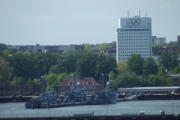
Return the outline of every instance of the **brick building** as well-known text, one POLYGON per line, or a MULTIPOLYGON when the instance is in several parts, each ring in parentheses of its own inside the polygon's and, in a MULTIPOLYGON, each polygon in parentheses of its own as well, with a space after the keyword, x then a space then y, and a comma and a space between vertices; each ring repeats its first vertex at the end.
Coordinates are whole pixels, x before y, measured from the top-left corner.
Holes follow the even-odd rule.
POLYGON ((79 86, 87 92, 87 94, 91 94, 96 91, 100 90, 102 86, 102 84, 96 81, 94 78, 90 77, 86 77, 81 79, 82 78, 75 77, 73 81, 72 78, 68 78, 63 81, 58 87, 58 95, 62 95, 67 92, 71 91, 73 85, 75 89, 77 86, 78 85, 79 86))

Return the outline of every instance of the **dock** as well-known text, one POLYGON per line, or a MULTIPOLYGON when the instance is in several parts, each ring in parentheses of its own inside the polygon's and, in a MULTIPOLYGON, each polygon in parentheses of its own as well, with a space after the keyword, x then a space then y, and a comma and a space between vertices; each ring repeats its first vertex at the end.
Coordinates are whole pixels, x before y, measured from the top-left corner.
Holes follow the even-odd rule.
POLYGON ((68 117, 40 117, 24 118, 0 118, 0 120, 180 120, 180 115, 164 115, 166 116, 162 115, 116 115, 118 116, 112 115, 114 116, 110 115, 96 116, 91 115, 87 114, 89 115, 76 115, 68 117))

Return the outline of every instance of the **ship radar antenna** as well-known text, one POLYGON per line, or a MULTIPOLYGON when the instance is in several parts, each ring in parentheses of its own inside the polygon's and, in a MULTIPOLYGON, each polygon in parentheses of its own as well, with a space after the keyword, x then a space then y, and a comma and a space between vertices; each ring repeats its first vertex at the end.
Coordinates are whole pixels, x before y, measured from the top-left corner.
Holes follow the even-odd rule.
POLYGON ((129 10, 127 13, 129 19, 129 10))

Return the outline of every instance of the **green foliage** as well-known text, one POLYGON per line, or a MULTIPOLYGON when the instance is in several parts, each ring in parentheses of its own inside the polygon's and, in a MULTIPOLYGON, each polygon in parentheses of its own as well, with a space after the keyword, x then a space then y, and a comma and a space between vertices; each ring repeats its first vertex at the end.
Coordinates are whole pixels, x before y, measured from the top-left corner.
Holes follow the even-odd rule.
MULTIPOLYGON (((10 83, 15 86, 24 86, 22 85, 32 86, 36 93, 39 91, 39 80, 40 76, 46 74, 45 79, 48 85, 47 89, 54 89, 68 76, 72 73, 86 77, 93 77, 97 80, 100 80, 103 72, 105 78, 109 78, 111 82, 115 88, 122 87, 145 86, 160 86, 171 85, 172 83, 171 79, 164 77, 164 72, 167 68, 169 74, 173 74, 180 73, 180 70, 178 58, 178 54, 174 52, 162 54, 159 59, 158 66, 154 60, 150 58, 143 60, 140 55, 133 55, 129 58, 127 62, 120 62, 117 64, 114 56, 104 54, 94 53, 90 50, 98 50, 112 48, 115 44, 115 42, 111 43, 99 44, 94 45, 88 44, 84 44, 86 50, 80 51, 65 50, 65 53, 56 56, 51 53, 47 52, 29 51, 20 51, 16 50, 8 49, 6 45, 0 44, 0 82, 10 83)), ((164 46, 179 48, 180 44, 176 42, 172 42, 164 46)))
POLYGON ((86 44, 88 43, 84 44, 83 43, 85 50, 89 50, 91 50, 89 51, 94 50, 99 50, 112 48, 116 43, 115 41, 111 43, 109 43, 95 44, 96 45, 92 44, 86 44))
POLYGON ((55 90, 58 85, 64 80, 64 77, 65 79, 67 75, 68 74, 64 73, 59 74, 51 73, 47 75, 45 75, 45 79, 47 82, 47 90, 55 90))
POLYGON ((115 80, 116 75, 112 70, 109 74, 109 80, 115 80))
POLYGON ((96 73, 96 55, 90 52, 84 52, 86 53, 81 53, 81 55, 77 62, 76 71, 78 74, 79 72, 81 76, 87 77, 94 76, 96 73))
POLYGON ((172 41, 168 43, 167 46, 169 48, 180 48, 180 42, 172 41))
POLYGON ((143 82, 143 78, 139 76, 138 76, 133 72, 125 72, 120 74, 119 74, 116 79, 114 83, 113 82, 113 87, 117 89, 117 88, 122 87, 134 87, 141 86, 142 82, 143 82))
POLYGON ((56 70, 60 73, 64 72, 69 73, 74 72, 76 68, 76 66, 77 60, 79 56, 78 53, 82 53, 78 51, 69 51, 65 53, 58 57, 57 63, 58 65, 58 70, 56 70))
POLYGON ((6 50, 7 49, 7 45, 5 44, 0 43, 0 50, 6 50))
POLYGON ((172 69, 167 73, 171 74, 179 74, 180 72, 180 67, 178 66, 172 69))
POLYGON ((16 86, 20 86, 25 84, 25 79, 22 77, 20 77, 14 76, 12 82, 11 80, 11 85, 16 86))
POLYGON ((36 78, 33 79, 33 84, 36 86, 40 85, 40 79, 36 78))
POLYGON ((52 65, 55 64, 55 56, 50 53, 38 52, 27 51, 23 52, 24 51, 19 51, 10 56, 6 57, 9 61, 11 66, 14 68, 14 72, 16 76, 23 77, 26 79, 31 79, 39 77, 44 74, 48 73, 49 70, 52 65))
POLYGON ((149 75, 148 77, 148 81, 150 81, 150 85, 153 86, 167 86, 172 85, 172 80, 169 78, 163 77, 165 76, 157 75, 149 75))
POLYGON ((152 57, 147 58, 144 62, 144 74, 147 75, 152 74, 156 74, 158 72, 158 68, 156 63, 152 57))
POLYGON ((114 57, 110 55, 93 53, 85 50, 86 51, 69 51, 59 56, 57 60, 57 65, 54 65, 50 67, 49 73, 57 73, 55 74, 66 72, 66 73, 70 73, 75 72, 84 77, 94 77, 97 79, 99 79, 101 74, 105 74, 107 77, 110 71, 116 72, 116 61, 114 57))
POLYGON ((164 67, 165 69, 169 70, 174 68, 178 66, 179 64, 178 58, 178 54, 175 52, 171 52, 167 53, 163 53, 159 58, 159 61, 160 65, 164 67))
POLYGON ((9 83, 13 74, 13 68, 9 66, 9 63, 4 59, 0 57, 0 82, 3 83, 9 83))
POLYGON ((156 47, 166 47, 167 45, 167 43, 157 43, 159 44, 154 44, 151 46, 156 47))
POLYGON ((122 62, 118 62, 117 67, 118 73, 120 73, 128 71, 128 65, 126 61, 120 61, 122 62))
POLYGON ((96 79, 100 79, 101 77, 102 72, 105 76, 108 76, 109 72, 111 72, 111 71, 115 73, 117 73, 117 66, 115 58, 113 56, 104 54, 97 54, 97 56, 96 54, 97 58, 96 62, 95 67, 93 67, 95 71, 96 75, 94 76, 96 79))
POLYGON ((26 85, 33 86, 34 85, 34 81, 32 79, 29 79, 26 81, 26 85))
POLYGON ((34 76, 37 77, 38 77, 44 74, 47 74, 52 65, 55 65, 56 63, 56 56, 49 52, 46 53, 42 52, 35 52, 33 55, 33 60, 34 66, 33 66, 37 73, 40 73, 34 76))
POLYGON ((139 55, 132 55, 128 60, 127 62, 128 64, 129 69, 134 72, 138 75, 142 75, 143 73, 143 66, 144 62, 143 58, 139 55))
POLYGON ((27 79, 32 77, 33 76, 34 76, 32 71, 35 71, 33 68, 32 56, 30 52, 22 52, 18 51, 18 52, 13 55, 15 56, 11 56, 12 60, 11 63, 12 61, 11 65, 14 67, 14 71, 16 75, 16 76, 20 77, 20 76, 25 78, 27 79))
POLYGON ((49 71, 49 73, 57 73, 55 74, 60 73, 58 66, 59 65, 52 65, 49 71))

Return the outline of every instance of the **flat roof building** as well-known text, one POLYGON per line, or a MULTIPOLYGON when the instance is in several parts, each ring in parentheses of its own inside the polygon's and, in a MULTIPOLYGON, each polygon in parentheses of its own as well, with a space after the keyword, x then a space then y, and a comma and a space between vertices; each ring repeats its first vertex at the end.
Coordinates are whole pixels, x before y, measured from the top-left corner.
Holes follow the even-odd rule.
POLYGON ((152 40, 151 19, 150 17, 146 17, 135 16, 135 17, 120 18, 120 28, 117 29, 117 45, 116 49, 117 49, 116 55, 117 57, 117 61, 127 61, 129 57, 133 54, 137 54, 141 55, 142 58, 146 58, 152 56, 152 40))
POLYGON ((180 42, 180 35, 178 35, 177 38, 177 42, 180 42))
POLYGON ((167 38, 163 37, 152 36, 152 44, 159 44, 166 43, 166 39, 167 38))
POLYGON ((139 87, 125 88, 119 88, 118 91, 121 92, 126 92, 124 91, 129 92, 143 92, 152 91, 150 92, 155 91, 180 91, 180 87, 178 86, 165 86, 161 87, 139 87))

